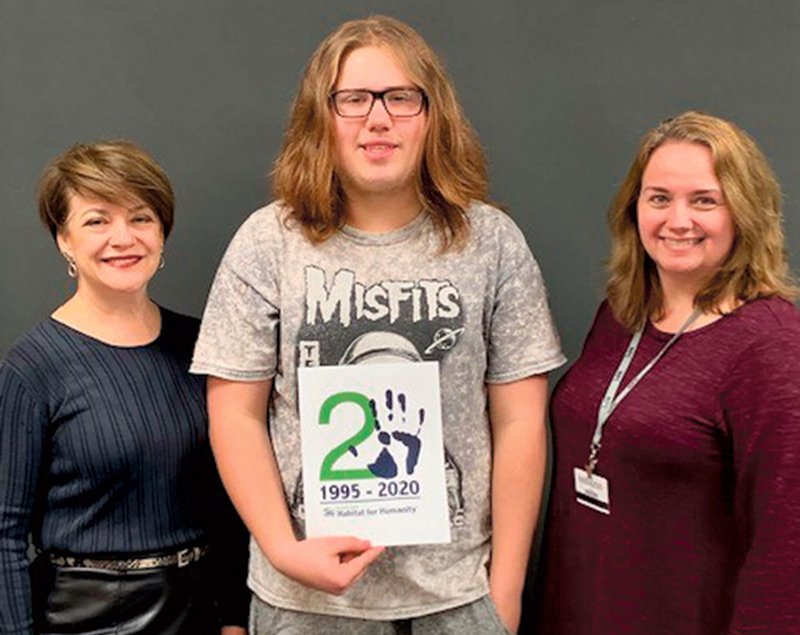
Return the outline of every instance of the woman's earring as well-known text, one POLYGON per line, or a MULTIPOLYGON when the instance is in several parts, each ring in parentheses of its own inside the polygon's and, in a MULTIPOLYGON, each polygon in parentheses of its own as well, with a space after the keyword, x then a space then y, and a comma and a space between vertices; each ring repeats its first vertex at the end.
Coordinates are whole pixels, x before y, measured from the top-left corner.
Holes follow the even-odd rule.
POLYGON ((165 260, 163 250, 160 255, 160 260, 158 268, 159 271, 165 267, 165 260))
POLYGON ((77 267, 75 261, 71 256, 66 253, 62 252, 62 253, 68 264, 67 271, 68 276, 74 279, 77 278, 77 274, 78 272, 77 267))

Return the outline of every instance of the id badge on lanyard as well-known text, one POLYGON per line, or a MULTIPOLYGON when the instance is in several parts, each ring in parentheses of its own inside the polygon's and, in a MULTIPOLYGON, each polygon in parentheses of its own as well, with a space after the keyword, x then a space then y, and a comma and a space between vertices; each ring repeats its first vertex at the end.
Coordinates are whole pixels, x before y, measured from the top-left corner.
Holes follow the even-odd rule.
POLYGON ((608 480, 596 472, 602 441, 604 426, 618 405, 652 369, 668 350, 686 330, 701 314, 700 309, 695 309, 680 328, 647 365, 620 391, 621 382, 631 363, 643 335, 644 326, 640 327, 634 334, 623 357, 614 373, 598 410, 597 423, 590 446, 588 461, 584 468, 575 467, 573 471, 576 500, 579 504, 605 514, 610 514, 610 488, 608 480))
POLYGON ((606 514, 610 514, 610 504, 609 485, 607 479, 597 474, 591 474, 585 469, 577 467, 573 468, 574 484, 577 502, 596 511, 606 514))

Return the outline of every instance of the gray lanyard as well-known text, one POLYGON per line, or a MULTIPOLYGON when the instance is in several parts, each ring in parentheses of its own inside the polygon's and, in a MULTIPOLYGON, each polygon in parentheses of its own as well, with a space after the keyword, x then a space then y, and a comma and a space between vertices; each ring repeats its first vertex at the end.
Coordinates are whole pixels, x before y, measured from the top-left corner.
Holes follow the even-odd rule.
POLYGON ((668 350, 686 330, 701 315, 701 311, 698 307, 687 319, 680 328, 644 368, 618 393, 621 382, 631 363, 643 334, 644 326, 640 327, 633 336, 628 347, 609 384, 598 411, 597 423, 590 447, 589 459, 586 468, 587 475, 591 476, 597 464, 605 424, 618 405, 656 364, 668 350))

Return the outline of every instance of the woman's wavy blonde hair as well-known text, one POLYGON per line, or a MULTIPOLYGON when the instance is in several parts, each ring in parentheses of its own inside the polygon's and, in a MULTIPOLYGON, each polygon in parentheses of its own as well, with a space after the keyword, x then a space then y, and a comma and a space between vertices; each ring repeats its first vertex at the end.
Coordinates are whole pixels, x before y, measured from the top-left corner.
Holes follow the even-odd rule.
POLYGON ((335 167, 335 139, 330 96, 344 61, 353 50, 369 46, 384 46, 397 56, 411 79, 426 94, 428 122, 424 150, 416 185, 420 200, 441 235, 443 250, 463 245, 469 233, 468 206, 472 200, 487 201, 488 185, 486 161, 476 134, 461 109, 452 83, 438 57, 418 33, 406 24, 385 15, 345 22, 323 41, 309 61, 293 104, 282 149, 273 167, 272 180, 274 195, 289 206, 290 217, 298 222, 305 235, 315 243, 323 242, 345 224, 344 195, 335 167))
POLYGON ((666 142, 686 142, 700 144, 710 149, 715 168, 735 229, 734 243, 724 263, 695 297, 695 305, 705 311, 719 311, 722 304, 731 298, 744 302, 760 297, 779 295, 790 299, 798 296, 787 263, 782 226, 780 187, 766 159, 750 136, 731 122, 697 111, 687 111, 679 116, 666 120, 643 136, 636 156, 610 207, 608 218, 612 241, 611 255, 608 266, 607 296, 616 318, 629 330, 635 330, 649 318, 658 319, 664 315, 663 294, 655 264, 645 251, 638 234, 637 207, 643 173, 654 151, 666 142))

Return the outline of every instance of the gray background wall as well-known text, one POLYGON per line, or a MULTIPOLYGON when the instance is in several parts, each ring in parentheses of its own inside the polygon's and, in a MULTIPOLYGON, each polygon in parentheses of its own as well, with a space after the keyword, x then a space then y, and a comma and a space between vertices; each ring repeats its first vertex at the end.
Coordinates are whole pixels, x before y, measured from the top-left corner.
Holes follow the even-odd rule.
POLYGON ((152 289, 158 301, 187 313, 200 314, 217 262, 232 233, 248 213, 269 198, 266 172, 278 149, 290 102, 307 58, 324 35, 343 20, 381 11, 415 25, 445 59, 466 109, 486 147, 491 166, 493 198, 507 206, 522 227, 544 271, 566 351, 574 359, 600 297, 607 244, 604 215, 613 191, 624 175, 640 135, 659 120, 689 108, 701 108, 736 121, 754 135, 772 162, 785 188, 787 241, 796 266, 800 245, 800 167, 796 145, 800 130, 800 4, 793 0, 713 1, 662 0, 457 1, 406 1, 147 0, 0 0, 0 356, 17 336, 57 306, 72 290, 63 262, 36 218, 34 191, 40 169, 53 156, 78 140, 126 136, 150 150, 170 173, 178 195, 176 230, 168 245, 166 269, 159 273, 152 289))

